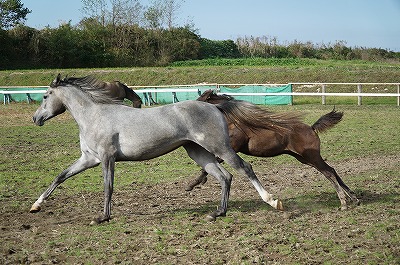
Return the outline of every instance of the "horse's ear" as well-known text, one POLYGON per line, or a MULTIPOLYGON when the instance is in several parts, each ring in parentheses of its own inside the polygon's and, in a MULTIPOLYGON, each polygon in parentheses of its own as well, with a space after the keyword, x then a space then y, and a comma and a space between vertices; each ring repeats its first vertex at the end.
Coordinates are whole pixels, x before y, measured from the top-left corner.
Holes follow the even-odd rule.
POLYGON ((217 95, 216 91, 214 90, 209 90, 209 95, 208 93, 207 99, 213 98, 212 97, 217 95))
POLYGON ((51 82, 50 87, 57 87, 59 84, 61 80, 61 74, 59 73, 55 79, 51 82))

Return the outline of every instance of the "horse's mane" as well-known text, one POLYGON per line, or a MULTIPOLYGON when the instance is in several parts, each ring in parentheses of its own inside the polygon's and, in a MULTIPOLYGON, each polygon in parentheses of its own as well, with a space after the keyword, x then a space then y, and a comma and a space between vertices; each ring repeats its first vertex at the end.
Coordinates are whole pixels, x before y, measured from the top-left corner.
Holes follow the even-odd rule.
POLYGON ((49 85, 54 88, 60 86, 73 86, 79 89, 89 95, 92 100, 97 103, 102 104, 121 104, 122 101, 114 99, 107 95, 106 83, 92 76, 78 77, 66 77, 63 79, 60 78, 59 74, 56 79, 49 85))
POLYGON ((244 125, 252 130, 263 129, 273 130, 281 134, 284 134, 292 130, 294 126, 301 123, 302 114, 293 112, 288 112, 280 113, 272 112, 246 101, 237 100, 228 95, 219 95, 213 92, 208 95, 207 99, 214 100, 218 100, 223 101, 216 105, 229 121, 235 124, 239 128, 244 125))

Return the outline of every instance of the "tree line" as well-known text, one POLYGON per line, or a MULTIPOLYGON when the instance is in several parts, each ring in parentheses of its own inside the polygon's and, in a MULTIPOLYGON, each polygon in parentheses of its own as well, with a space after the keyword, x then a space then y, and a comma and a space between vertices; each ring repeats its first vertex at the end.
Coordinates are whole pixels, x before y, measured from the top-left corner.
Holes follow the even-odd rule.
POLYGON ((378 48, 347 47, 345 42, 341 41, 330 44, 314 44, 310 42, 305 43, 297 41, 283 44, 273 37, 242 37, 235 40, 211 40, 201 37, 191 22, 179 27, 177 20, 177 15, 182 1, 176 0, 154 0, 149 7, 142 6, 139 0, 82 0, 83 7, 82 11, 86 16, 76 25, 66 22, 54 28, 48 26, 40 30, 23 25, 26 15, 32 12, 24 7, 19 0, 0 0, 0 69, 49 68, 119 67, 142 66, 164 66, 177 61, 217 58, 247 58, 251 57, 272 58, 308 58, 350 60, 356 59, 365 60, 400 60, 400 53, 378 48))

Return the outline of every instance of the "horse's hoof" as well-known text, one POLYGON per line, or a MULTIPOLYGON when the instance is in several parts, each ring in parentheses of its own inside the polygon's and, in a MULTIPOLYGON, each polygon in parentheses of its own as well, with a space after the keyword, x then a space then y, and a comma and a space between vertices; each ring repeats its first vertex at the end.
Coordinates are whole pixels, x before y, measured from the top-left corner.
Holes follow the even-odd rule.
POLYGON ((197 185, 188 184, 185 189, 185 191, 189 191, 193 190, 193 188, 197 185))
POLYGON ((212 215, 207 215, 205 219, 206 221, 211 222, 216 221, 216 217, 212 215))
POLYGON ((29 212, 32 213, 36 213, 40 211, 41 209, 41 207, 39 205, 33 204, 29 212))
POLYGON ((281 200, 277 200, 277 208, 276 209, 281 211, 285 211, 284 210, 283 204, 281 200))
POLYGON ((89 225, 91 226, 100 224, 107 221, 108 222, 109 222, 111 218, 109 217, 97 217, 99 218, 94 218, 90 223, 89 225))
POLYGON ((208 178, 206 177, 204 177, 200 183, 202 185, 203 185, 207 182, 208 178))

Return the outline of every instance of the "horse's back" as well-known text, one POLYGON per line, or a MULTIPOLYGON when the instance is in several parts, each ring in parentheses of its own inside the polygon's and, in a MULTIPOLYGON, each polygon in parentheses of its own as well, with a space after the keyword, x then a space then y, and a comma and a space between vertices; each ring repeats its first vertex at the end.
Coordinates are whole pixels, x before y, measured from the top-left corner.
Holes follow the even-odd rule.
POLYGON ((124 106, 110 106, 103 110, 103 115, 109 116, 106 119, 112 119, 112 133, 118 136, 118 146, 120 146, 121 157, 125 157, 131 159, 147 159, 161 155, 181 146, 189 141, 208 146, 211 149, 216 149, 213 143, 226 144, 228 138, 223 138, 228 135, 224 117, 216 107, 208 103, 193 101, 186 101, 159 107, 141 109, 137 109, 124 106))

